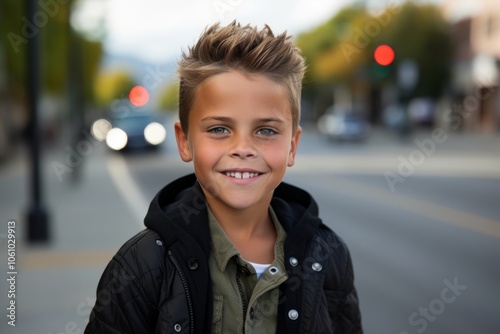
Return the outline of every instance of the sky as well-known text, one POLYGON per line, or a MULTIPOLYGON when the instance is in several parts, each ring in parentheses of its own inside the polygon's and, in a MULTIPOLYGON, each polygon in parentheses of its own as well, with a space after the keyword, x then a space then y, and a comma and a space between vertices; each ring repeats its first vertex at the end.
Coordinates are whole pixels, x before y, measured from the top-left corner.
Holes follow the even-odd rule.
MULTIPOLYGON (((94 31, 97 23, 103 20, 106 33, 104 40, 105 51, 109 53, 132 56, 151 63, 160 63, 177 60, 183 50, 194 43, 207 26, 219 21, 224 25, 236 19, 243 24, 249 23, 261 27, 267 23, 276 34, 286 30, 290 34, 294 35, 312 28, 326 21, 343 7, 353 3, 354 0, 186 0, 80 0, 79 7, 72 19, 73 26, 82 31, 94 31)), ((376 11, 388 5, 399 4, 400 0, 365 0, 376 11)))

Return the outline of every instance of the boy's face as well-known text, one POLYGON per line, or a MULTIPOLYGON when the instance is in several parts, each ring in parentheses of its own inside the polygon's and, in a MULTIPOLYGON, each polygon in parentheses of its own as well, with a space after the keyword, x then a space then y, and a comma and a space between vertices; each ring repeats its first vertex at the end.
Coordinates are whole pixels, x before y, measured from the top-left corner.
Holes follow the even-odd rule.
POLYGON ((187 136, 183 131, 178 121, 175 126, 176 135, 179 152, 184 162, 193 161, 194 171, 212 209, 216 207, 239 210, 261 208, 267 210, 274 190, 283 179, 287 166, 293 166, 301 130, 292 131, 292 117, 289 102, 282 88, 263 75, 244 75, 236 70, 209 77, 198 87, 195 101, 189 115, 189 128, 187 136))

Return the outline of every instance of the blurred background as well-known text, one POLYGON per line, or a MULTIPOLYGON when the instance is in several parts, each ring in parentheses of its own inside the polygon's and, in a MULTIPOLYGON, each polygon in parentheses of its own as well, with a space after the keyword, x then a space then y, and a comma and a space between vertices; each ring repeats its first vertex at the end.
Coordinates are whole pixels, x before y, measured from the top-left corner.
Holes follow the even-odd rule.
MULTIPOLYGON (((193 44, 206 26, 220 20, 224 25, 236 19, 244 24, 269 25, 276 34, 287 29, 303 52, 308 66, 302 97, 302 137, 296 166, 288 170, 286 181, 307 189, 317 200, 323 220, 345 240, 352 253, 365 333, 500 333, 500 88, 500 3, 495 0, 387 1, 223 0, 171 1, 147 0, 0 0, 0 269, 8 277, 7 221, 16 221, 16 327, 9 326, 6 315, 0 323, 0 333, 82 333, 95 299, 95 289, 104 267, 122 244, 141 229, 150 199, 167 183, 193 169, 180 161, 176 149, 172 123, 176 120, 178 85, 175 72, 180 54, 193 44)), ((1 279, 0 298, 5 315, 10 301, 8 281, 1 279)))

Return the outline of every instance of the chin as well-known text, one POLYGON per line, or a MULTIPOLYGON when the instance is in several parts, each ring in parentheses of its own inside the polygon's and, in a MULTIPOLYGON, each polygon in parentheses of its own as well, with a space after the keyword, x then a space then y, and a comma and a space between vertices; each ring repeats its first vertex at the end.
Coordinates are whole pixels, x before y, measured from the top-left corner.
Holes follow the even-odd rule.
POLYGON ((216 197, 215 200, 224 206, 233 210, 245 210, 250 208, 255 207, 263 203, 261 198, 260 200, 255 198, 249 198, 243 195, 231 194, 224 194, 224 195, 216 197))

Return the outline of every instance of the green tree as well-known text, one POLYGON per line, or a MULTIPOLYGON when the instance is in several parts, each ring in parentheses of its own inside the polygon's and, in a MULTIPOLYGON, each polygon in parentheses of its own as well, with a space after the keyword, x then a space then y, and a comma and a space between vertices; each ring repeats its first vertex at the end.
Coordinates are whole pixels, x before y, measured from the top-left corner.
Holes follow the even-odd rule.
MULTIPOLYGON (((398 64, 406 60, 413 60, 419 67, 419 80, 412 94, 418 96, 439 97, 449 80, 452 55, 452 43, 448 26, 438 7, 431 5, 416 5, 410 1, 398 7, 390 7, 377 16, 371 15, 361 6, 346 7, 329 20, 315 28, 298 36, 297 43, 305 56, 308 67, 304 88, 304 97, 314 100, 313 104, 323 109, 331 101, 334 87, 338 84, 346 85, 353 90, 371 85, 396 84, 398 64), (383 43, 388 44, 395 50, 396 56, 395 62, 388 69, 384 79, 374 73, 373 52, 376 46, 383 43)), ((320 112, 316 110, 314 114, 318 116, 320 112)))
POLYGON ((0 47, 4 52, 8 94, 10 98, 18 101, 23 99, 25 95, 26 65, 27 47, 29 40, 36 35, 40 40, 40 62, 41 72, 40 79, 41 91, 57 94, 65 94, 67 87, 68 78, 75 69, 70 66, 69 55, 71 34, 74 34, 77 43, 81 46, 82 68, 81 72, 85 73, 83 86, 87 88, 84 95, 87 102, 92 100, 92 96, 90 86, 94 81, 103 52, 100 41, 90 41, 78 34, 70 31, 69 19, 75 0, 64 2, 56 1, 52 2, 36 1, 39 6, 35 19, 25 17, 26 7, 26 1, 12 0, 1 0, 0 5, 0 47))
POLYGON ((25 11, 25 1, 6 0, 0 2, 0 46, 3 50, 5 66, 2 67, 6 70, 5 76, 7 83, 7 88, 5 94, 10 99, 20 100, 24 96, 25 78, 26 75, 25 60, 27 56, 26 39, 22 36, 21 30, 23 22, 21 20, 25 11))
POLYGON ((419 69, 419 79, 414 92, 415 96, 439 97, 448 83, 450 78, 453 46, 449 28, 438 7, 431 5, 417 5, 411 2, 406 2, 398 15, 394 15, 391 23, 388 29, 383 29, 376 39, 377 43, 386 43, 392 46, 396 54, 395 66, 408 59, 415 61, 419 69))
POLYGON ((179 82, 175 82, 171 84, 161 93, 159 101, 159 106, 162 110, 171 111, 177 111, 178 109, 179 91, 179 82))
POLYGON ((298 36, 297 43, 305 58, 308 69, 305 80, 305 86, 314 86, 346 78, 354 71, 358 65, 366 56, 366 50, 357 53, 349 57, 342 52, 341 46, 352 38, 356 29, 370 18, 362 6, 353 6, 344 8, 337 14, 326 22, 313 29, 298 36))
POLYGON ((326 22, 313 29, 298 36, 297 43, 306 60, 307 70, 304 82, 304 100, 308 101, 309 109, 304 110, 304 116, 313 120, 317 119, 333 101, 333 93, 336 85, 340 83, 350 85, 355 85, 356 75, 368 62, 370 45, 354 46, 354 50, 348 48, 356 42, 360 30, 370 18, 364 8, 360 5, 354 5, 343 9, 326 22), (353 50, 354 52, 345 52, 347 51, 353 50))
POLYGON ((127 98, 130 91, 136 84, 134 80, 128 72, 124 70, 114 70, 112 71, 99 73, 95 81, 94 92, 97 104, 101 106, 108 107, 114 100, 119 99, 127 98))

